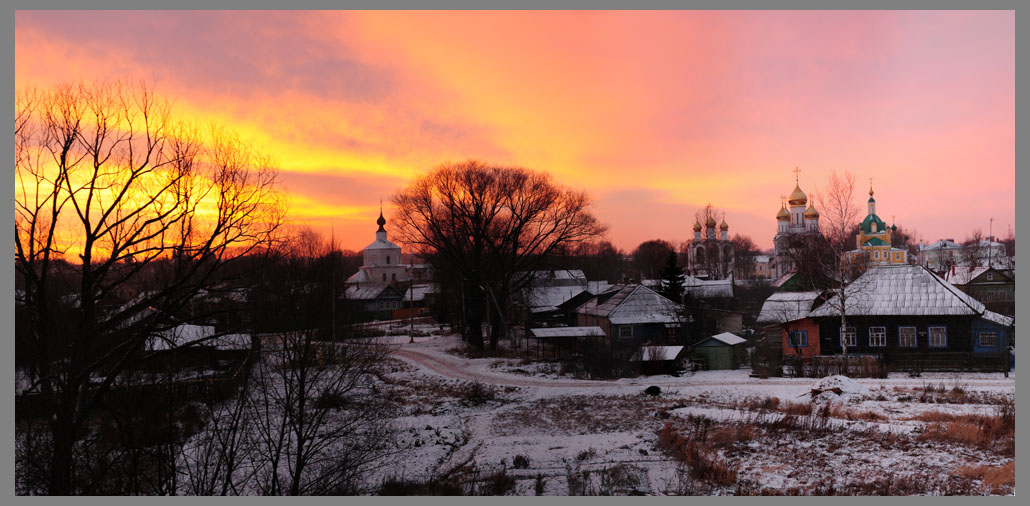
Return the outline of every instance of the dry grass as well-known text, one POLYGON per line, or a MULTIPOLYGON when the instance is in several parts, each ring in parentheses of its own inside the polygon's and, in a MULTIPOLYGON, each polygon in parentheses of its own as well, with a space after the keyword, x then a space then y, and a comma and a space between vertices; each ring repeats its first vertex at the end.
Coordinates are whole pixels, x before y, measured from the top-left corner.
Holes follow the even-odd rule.
POLYGON ((1015 484, 1014 467, 1014 461, 1000 466, 979 465, 975 466, 961 466, 951 474, 961 477, 981 481, 984 493, 994 494, 999 493, 1010 493, 1015 484))
POLYGON ((1006 457, 1014 457, 1015 444, 1014 439, 1015 422, 1014 405, 1006 405, 999 407, 997 415, 950 415, 938 412, 923 413, 920 417, 932 421, 919 436, 919 440, 928 441, 951 442, 978 447, 1006 457))

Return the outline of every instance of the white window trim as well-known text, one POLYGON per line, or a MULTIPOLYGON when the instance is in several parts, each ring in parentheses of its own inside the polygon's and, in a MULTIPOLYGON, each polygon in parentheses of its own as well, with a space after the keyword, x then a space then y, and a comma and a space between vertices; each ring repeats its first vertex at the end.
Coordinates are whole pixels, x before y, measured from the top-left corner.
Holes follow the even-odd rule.
POLYGON ((912 326, 903 326, 898 329, 899 339, 899 347, 904 348, 918 348, 918 331, 916 327, 912 326), (903 329, 911 329, 912 333, 911 338, 911 345, 906 344, 903 338, 903 329))
POLYGON ((848 347, 857 347, 857 332, 855 327, 849 327, 841 328, 840 334, 841 344, 842 346, 846 345, 848 347))
POLYGON ((870 326, 868 332, 869 347, 886 347, 886 326, 870 326), (874 344, 874 329, 881 329, 877 332, 876 340, 874 344))
POLYGON ((633 327, 630 325, 623 325, 619 327, 619 339, 633 338, 633 327), (625 330, 629 330, 628 335, 627 336, 625 330))
POLYGON ((927 331, 928 341, 928 346, 931 348, 947 348, 947 328, 944 326, 930 326, 927 331), (933 332, 936 329, 941 329, 943 339, 943 343, 939 344, 935 344, 933 332))

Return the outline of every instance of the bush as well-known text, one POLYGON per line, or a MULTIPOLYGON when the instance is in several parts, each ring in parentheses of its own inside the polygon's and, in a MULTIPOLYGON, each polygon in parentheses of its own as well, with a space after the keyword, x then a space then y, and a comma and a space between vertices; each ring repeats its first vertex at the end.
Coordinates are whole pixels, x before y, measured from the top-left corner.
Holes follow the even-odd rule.
POLYGON ((530 460, 528 457, 521 455, 516 455, 513 459, 513 467, 517 469, 527 469, 529 466, 530 460))

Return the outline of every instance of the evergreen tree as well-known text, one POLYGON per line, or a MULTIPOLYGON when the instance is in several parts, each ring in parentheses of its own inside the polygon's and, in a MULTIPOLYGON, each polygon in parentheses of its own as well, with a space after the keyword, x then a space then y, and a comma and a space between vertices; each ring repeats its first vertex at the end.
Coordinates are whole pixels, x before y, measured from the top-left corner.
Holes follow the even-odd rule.
POLYGON ((667 256, 665 264, 661 272, 661 294, 680 304, 684 288, 685 275, 683 269, 677 265, 677 255, 674 251, 670 251, 667 256))

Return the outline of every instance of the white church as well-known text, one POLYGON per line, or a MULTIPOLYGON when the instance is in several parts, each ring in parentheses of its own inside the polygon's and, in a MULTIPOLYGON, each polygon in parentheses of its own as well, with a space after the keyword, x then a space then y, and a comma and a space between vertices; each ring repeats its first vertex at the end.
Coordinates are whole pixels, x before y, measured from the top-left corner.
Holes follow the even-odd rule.
POLYGON ((363 264, 358 271, 347 279, 347 284, 363 284, 382 285, 410 281, 412 277, 412 265, 402 264, 402 248, 387 239, 387 232, 384 227, 386 222, 381 210, 377 223, 378 228, 375 234, 375 240, 363 249, 363 264))

